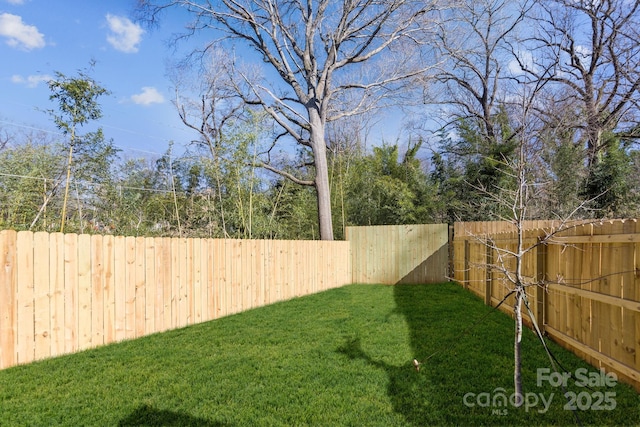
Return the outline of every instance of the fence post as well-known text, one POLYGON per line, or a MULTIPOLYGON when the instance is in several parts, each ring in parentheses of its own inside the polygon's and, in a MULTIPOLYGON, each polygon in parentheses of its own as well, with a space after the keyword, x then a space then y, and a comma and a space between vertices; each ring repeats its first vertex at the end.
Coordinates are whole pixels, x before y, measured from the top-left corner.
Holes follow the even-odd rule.
POLYGON ((539 243, 536 249, 537 253, 537 268, 535 292, 536 302, 535 308, 534 308, 536 320, 541 331, 544 333, 546 322, 546 317, 547 295, 545 283, 546 283, 547 263, 547 243, 542 241, 543 237, 538 237, 539 243))
POLYGON ((485 305, 492 306, 492 284, 493 272, 492 268, 493 262, 493 250, 491 246, 488 241, 485 242, 486 250, 485 269, 486 267, 485 290, 485 305))

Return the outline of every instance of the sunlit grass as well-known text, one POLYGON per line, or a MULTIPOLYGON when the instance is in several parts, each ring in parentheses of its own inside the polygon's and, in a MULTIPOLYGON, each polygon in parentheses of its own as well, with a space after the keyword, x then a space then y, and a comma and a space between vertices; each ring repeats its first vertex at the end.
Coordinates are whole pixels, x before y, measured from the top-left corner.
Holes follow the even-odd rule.
MULTIPOLYGON (((527 409, 485 407, 464 405, 466 393, 491 393, 503 387, 508 395, 513 392, 513 321, 497 311, 480 321, 491 308, 455 284, 420 286, 386 286, 354 285, 254 310, 207 323, 0 372, 0 425, 198 425, 202 426, 255 425, 379 426, 434 425, 575 425, 573 413, 565 410, 561 389, 536 386, 536 370, 550 365, 534 335, 527 330, 523 340, 525 392, 554 395, 551 407, 545 414, 537 413, 543 404, 527 409), (412 359, 426 360, 418 373, 413 367, 412 359)), ((583 425, 640 424, 640 397, 629 387, 619 384, 612 390, 603 388, 594 391, 615 391, 616 408, 612 411, 579 411, 583 425)), ((552 349, 569 370, 589 366, 553 344, 552 349)))

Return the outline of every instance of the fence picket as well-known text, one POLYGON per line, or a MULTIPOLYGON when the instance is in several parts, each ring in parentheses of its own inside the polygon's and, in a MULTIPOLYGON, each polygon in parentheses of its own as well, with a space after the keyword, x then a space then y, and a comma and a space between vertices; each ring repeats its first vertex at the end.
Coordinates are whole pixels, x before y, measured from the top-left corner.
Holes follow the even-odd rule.
POLYGON ((157 288, 156 269, 156 238, 144 238, 144 245, 145 268, 144 289, 145 298, 144 311, 144 334, 150 334, 157 331, 155 323, 156 313, 157 288))
POLYGON ((104 344, 104 331, 105 303, 104 299, 105 277, 104 265, 103 236, 99 235, 93 235, 90 237, 91 243, 91 280, 92 284, 91 307, 91 346, 98 346, 104 344))
POLYGON ((78 339, 77 318, 79 314, 78 305, 78 283, 79 279, 78 260, 78 239, 76 234, 64 234, 64 261, 65 291, 64 295, 65 307, 65 353, 70 353, 78 350, 78 339))
POLYGON ((51 342, 52 332, 51 328, 52 318, 52 292, 50 280, 50 264, 49 255, 51 251, 50 246, 49 233, 38 232, 31 235, 33 239, 33 271, 34 309, 34 325, 35 339, 34 358, 37 360, 49 357, 51 356, 51 342))
POLYGON ((78 280, 78 314, 75 325, 77 332, 77 343, 79 351, 92 347, 92 300, 91 249, 91 235, 80 234, 77 238, 78 280), (84 250, 78 250, 80 248, 84 250))
POLYGON ((104 317, 103 321, 104 333, 104 343, 110 343, 116 341, 115 332, 115 284, 114 267, 115 263, 114 242, 114 236, 107 235, 103 237, 103 265, 104 283, 104 317))
MULTIPOLYGON (((572 224, 545 245, 534 250, 523 258, 523 270, 526 276, 544 278, 547 285, 546 292, 540 290, 535 293, 536 305, 543 308, 544 325, 554 339, 594 364, 612 369, 624 380, 631 383, 640 391, 640 339, 640 298, 637 293, 640 282, 639 268, 640 248, 640 227, 636 220, 613 220, 600 223, 588 223, 572 224)), ((513 250, 516 236, 513 232, 503 232, 510 228, 503 224, 457 223, 454 227, 454 275, 458 280, 469 278, 463 284, 481 296, 488 291, 489 280, 480 281, 476 280, 485 267, 477 262, 480 253, 486 253, 486 249, 476 243, 481 232, 490 235, 499 246, 513 250), (468 271, 461 271, 467 266, 472 268, 468 271)), ((536 229, 526 232, 525 239, 544 237, 554 223, 538 223, 546 229, 536 229)), ((505 311, 510 312, 512 307, 505 307, 505 311)), ((493 302, 501 295, 494 295, 493 302)))
POLYGON ((0 368, 4 368, 12 366, 17 363, 16 352, 16 327, 17 320, 16 315, 17 273, 16 256, 17 258, 16 247, 17 233, 12 230, 0 231, 0 368))
POLYGON ((65 353, 65 256, 64 233, 53 233, 49 235, 50 248, 49 261, 50 287, 51 293, 50 308, 51 306, 51 356, 57 356, 65 353))
POLYGON ((17 294, 17 308, 16 313, 17 323, 16 328, 17 350, 17 363, 27 363, 34 360, 35 342, 37 340, 44 344, 48 338, 48 282, 40 282, 38 286, 34 286, 34 279, 35 265, 33 244, 34 236, 32 232, 25 231, 17 234, 16 248, 18 255, 17 260, 17 281, 20 285, 17 294), (47 311, 44 310, 45 301, 47 305, 47 311))

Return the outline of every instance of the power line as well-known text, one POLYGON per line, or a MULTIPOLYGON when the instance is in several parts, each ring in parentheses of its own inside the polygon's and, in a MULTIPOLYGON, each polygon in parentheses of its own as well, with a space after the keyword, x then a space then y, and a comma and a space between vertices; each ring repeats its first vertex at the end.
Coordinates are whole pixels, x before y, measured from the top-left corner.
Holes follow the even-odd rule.
MULTIPOLYGON (((117 189, 127 189, 132 190, 153 192, 162 193, 169 193, 174 191, 170 189, 158 189, 150 188, 136 187, 116 184, 113 186, 117 189)), ((38 180, 47 182, 48 181, 55 182, 56 179, 40 177, 24 175, 16 174, 0 173, 0 176, 38 180)), ((77 183, 86 185, 90 185, 105 186, 105 184, 91 181, 79 180, 72 178, 71 181, 77 183)))

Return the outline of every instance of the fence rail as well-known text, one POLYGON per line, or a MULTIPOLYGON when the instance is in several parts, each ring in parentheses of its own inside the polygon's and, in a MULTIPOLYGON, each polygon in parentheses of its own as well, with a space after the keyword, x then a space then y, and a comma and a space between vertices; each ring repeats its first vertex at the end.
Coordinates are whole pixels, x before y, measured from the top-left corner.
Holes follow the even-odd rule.
MULTIPOLYGON (((547 239, 555 224, 537 224, 542 227, 524 232, 524 248, 531 248, 523 257, 522 275, 532 283, 544 285, 527 287, 527 293, 538 323, 551 338, 593 364, 613 371, 640 390, 640 223, 635 220, 618 220, 599 223, 575 224, 547 239), (544 239, 546 244, 537 244, 544 239)), ((512 251, 516 250, 517 236, 514 232, 483 232, 480 224, 471 231, 462 223, 456 225, 458 233, 454 236, 454 279, 483 298, 487 304, 495 306, 507 295, 512 286, 495 267, 498 262, 513 269, 514 258, 501 251, 492 249, 491 245, 512 251), (502 258, 497 261, 499 251, 502 258)), ((513 297, 509 297, 503 305, 504 311, 513 313, 513 297)), ((530 324, 530 318, 525 313, 524 320, 530 324)), ((493 225, 493 230, 499 229, 499 225, 493 225)))
POLYGON ((20 231, 0 231, 0 368, 7 367, 205 321, 282 300, 317 292, 351 283, 350 251, 348 242, 202 239, 155 238, 84 235, 20 231))

